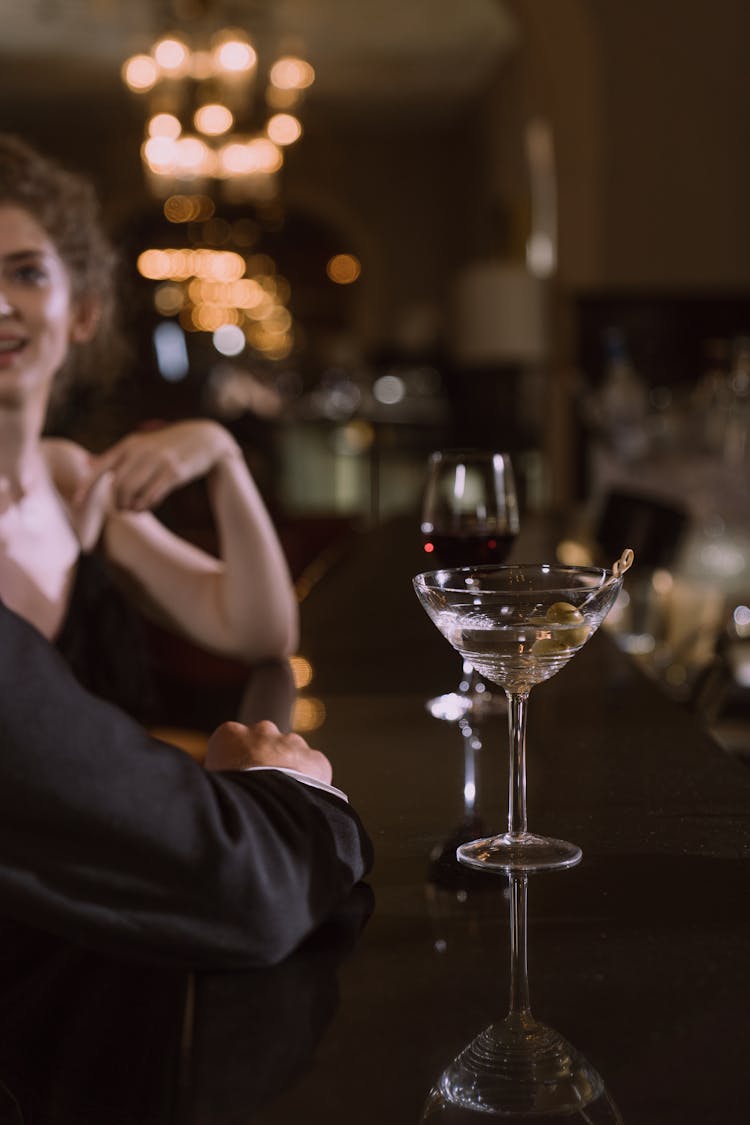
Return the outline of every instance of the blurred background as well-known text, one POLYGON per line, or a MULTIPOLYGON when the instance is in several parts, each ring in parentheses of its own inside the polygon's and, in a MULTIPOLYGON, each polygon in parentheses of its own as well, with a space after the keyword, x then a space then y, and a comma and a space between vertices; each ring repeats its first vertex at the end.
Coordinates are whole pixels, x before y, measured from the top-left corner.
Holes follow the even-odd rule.
MULTIPOLYGON (((750 94, 745 72, 750 10, 744 0, 461 0, 3 0, 0 128, 20 135, 95 180, 120 258, 125 371, 112 389, 81 387, 49 427, 100 450, 130 429, 201 414, 222 420, 240 442, 279 526, 302 597, 316 562, 356 529, 401 516, 417 518, 427 454, 441 445, 485 445, 512 453, 526 519, 556 520, 564 561, 612 560, 627 543, 636 549, 639 576, 612 623, 622 644, 666 690, 696 710, 733 752, 750 754, 750 501, 750 211, 748 207, 750 94)), ((198 489, 170 501, 163 516, 202 543, 212 535, 198 489)))

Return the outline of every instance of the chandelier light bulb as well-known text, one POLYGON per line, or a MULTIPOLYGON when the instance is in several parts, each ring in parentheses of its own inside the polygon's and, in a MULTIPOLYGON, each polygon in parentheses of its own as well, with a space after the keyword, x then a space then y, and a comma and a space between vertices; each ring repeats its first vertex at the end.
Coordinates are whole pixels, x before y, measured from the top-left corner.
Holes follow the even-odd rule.
POLYGON ((138 54, 126 60, 122 67, 122 77, 127 86, 134 92, 146 92, 154 87, 159 77, 159 69, 155 61, 150 55, 138 54))
POLYGON ((194 123, 197 130, 205 135, 212 136, 219 136, 227 132, 232 126, 234 122, 233 113, 225 106, 218 103, 212 103, 201 106, 194 115, 194 123))
POLYGON ((240 73, 250 71, 257 64, 257 54, 252 46, 247 42, 234 39, 223 41, 215 50, 215 59, 218 67, 222 70, 232 73, 240 73))
POLYGON ((271 174, 280 170, 283 164, 283 154, 277 145, 270 139, 260 137, 252 140, 247 146, 252 152, 256 171, 265 174, 271 174))
POLYGON ((315 72, 312 66, 304 60, 291 56, 286 56, 277 60, 271 68, 269 77, 272 85, 282 90, 297 90, 307 88, 314 82, 315 72))
POLYGON ((219 165, 223 174, 228 176, 248 174, 256 170, 253 155, 247 144, 234 142, 226 145, 219 151, 219 165))
POLYGON ((298 119, 291 114, 279 113, 272 116, 268 121, 266 129, 268 137, 276 144, 283 146, 292 144, 302 136, 302 126, 298 119))
MULTIPOLYGON (((275 193, 274 176, 283 166, 285 147, 294 144, 304 132, 296 110, 305 90, 315 79, 315 71, 304 59, 291 55, 263 60, 270 72, 264 95, 266 124, 250 136, 237 132, 236 115, 259 64, 258 53, 242 28, 227 27, 202 42, 184 39, 180 32, 161 36, 152 46, 149 54, 134 55, 122 65, 122 78, 131 90, 147 93, 148 112, 141 156, 153 192, 163 197, 180 189, 180 181, 225 180, 228 199, 271 199, 275 193)), ((168 221, 185 223, 194 208, 181 202, 185 197, 174 195, 169 208, 168 221)))
POLYGON ((206 173, 208 163, 210 159, 209 151, 205 143, 197 137, 187 135, 176 143, 176 157, 179 168, 189 174, 206 173))
POLYGON ((182 129, 181 124, 177 117, 172 114, 164 113, 160 113, 151 118, 148 123, 148 133, 150 137, 161 137, 175 140, 180 136, 182 129))
POLYGON ((151 136, 142 147, 142 155, 150 170, 156 173, 165 173, 172 169, 176 161, 176 142, 171 138, 163 136, 151 136))
POLYGON ((173 74, 181 69, 189 58, 189 50, 183 42, 175 38, 168 37, 160 40, 153 46, 153 56, 160 67, 164 70, 173 74))

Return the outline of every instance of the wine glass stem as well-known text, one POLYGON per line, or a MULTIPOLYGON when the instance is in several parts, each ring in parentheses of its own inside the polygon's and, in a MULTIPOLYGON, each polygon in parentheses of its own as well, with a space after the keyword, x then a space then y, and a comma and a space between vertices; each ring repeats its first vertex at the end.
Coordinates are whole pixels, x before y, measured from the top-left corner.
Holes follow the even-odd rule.
POLYGON ((512 836, 521 836, 527 832, 526 790, 526 760, 525 753, 527 708, 529 692, 518 693, 506 691, 508 702, 509 740, 510 758, 508 817, 508 833, 512 836))

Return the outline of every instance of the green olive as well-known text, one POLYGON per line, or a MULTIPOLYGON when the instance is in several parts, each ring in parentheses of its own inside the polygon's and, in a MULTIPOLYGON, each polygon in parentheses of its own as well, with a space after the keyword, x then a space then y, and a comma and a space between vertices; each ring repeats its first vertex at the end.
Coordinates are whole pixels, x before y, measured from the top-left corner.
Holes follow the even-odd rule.
POLYGON ((583 645, 589 636, 590 630, 588 625, 583 625, 580 627, 566 630, 566 642, 568 646, 575 647, 579 647, 583 645))
POLYGON ((566 602, 555 602, 547 609, 546 616, 548 621, 556 622, 567 625, 582 622, 584 618, 580 610, 571 604, 566 602))
POLYGON ((533 644, 531 650, 534 655, 542 657, 558 655, 566 650, 567 646, 565 642, 553 636, 538 638, 533 644))

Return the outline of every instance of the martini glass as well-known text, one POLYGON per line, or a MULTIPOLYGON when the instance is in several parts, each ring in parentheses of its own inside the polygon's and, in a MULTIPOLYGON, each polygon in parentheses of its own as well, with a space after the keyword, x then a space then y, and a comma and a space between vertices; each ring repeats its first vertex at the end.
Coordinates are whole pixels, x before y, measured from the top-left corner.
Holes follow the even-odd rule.
POLYGON ((572 866, 581 859, 581 848, 565 841, 541 836, 528 832, 526 801, 526 722, 530 690, 562 669, 594 634, 616 599, 634 555, 628 549, 611 569, 543 564, 471 567, 428 572, 415 576, 414 587, 423 607, 442 634, 483 676, 503 688, 508 701, 510 761, 507 833, 462 844, 457 850, 458 859, 467 865, 486 869, 531 871, 572 866))
MULTIPOLYGON (((433 566, 460 567, 505 563, 519 532, 518 502, 512 464, 509 454, 490 450, 466 448, 433 451, 428 461, 420 524, 425 554, 433 566)), ((472 709, 487 712, 506 709, 503 695, 493 694, 469 662, 463 660, 462 677, 457 691, 436 697, 427 703, 427 708, 434 717, 449 720, 459 720, 472 709)))
POLYGON ((420 1121, 459 1125, 469 1125, 480 1118, 499 1117, 511 1122, 542 1118, 547 1123, 580 1121, 595 1125, 622 1125, 622 1117, 607 1092, 602 1078, 588 1060, 558 1032, 535 1019, 530 1008, 527 951, 527 874, 511 871, 509 905, 510 943, 510 984, 508 1013, 504 1019, 492 1024, 473 1039, 444 1070, 428 1096, 420 1121))

